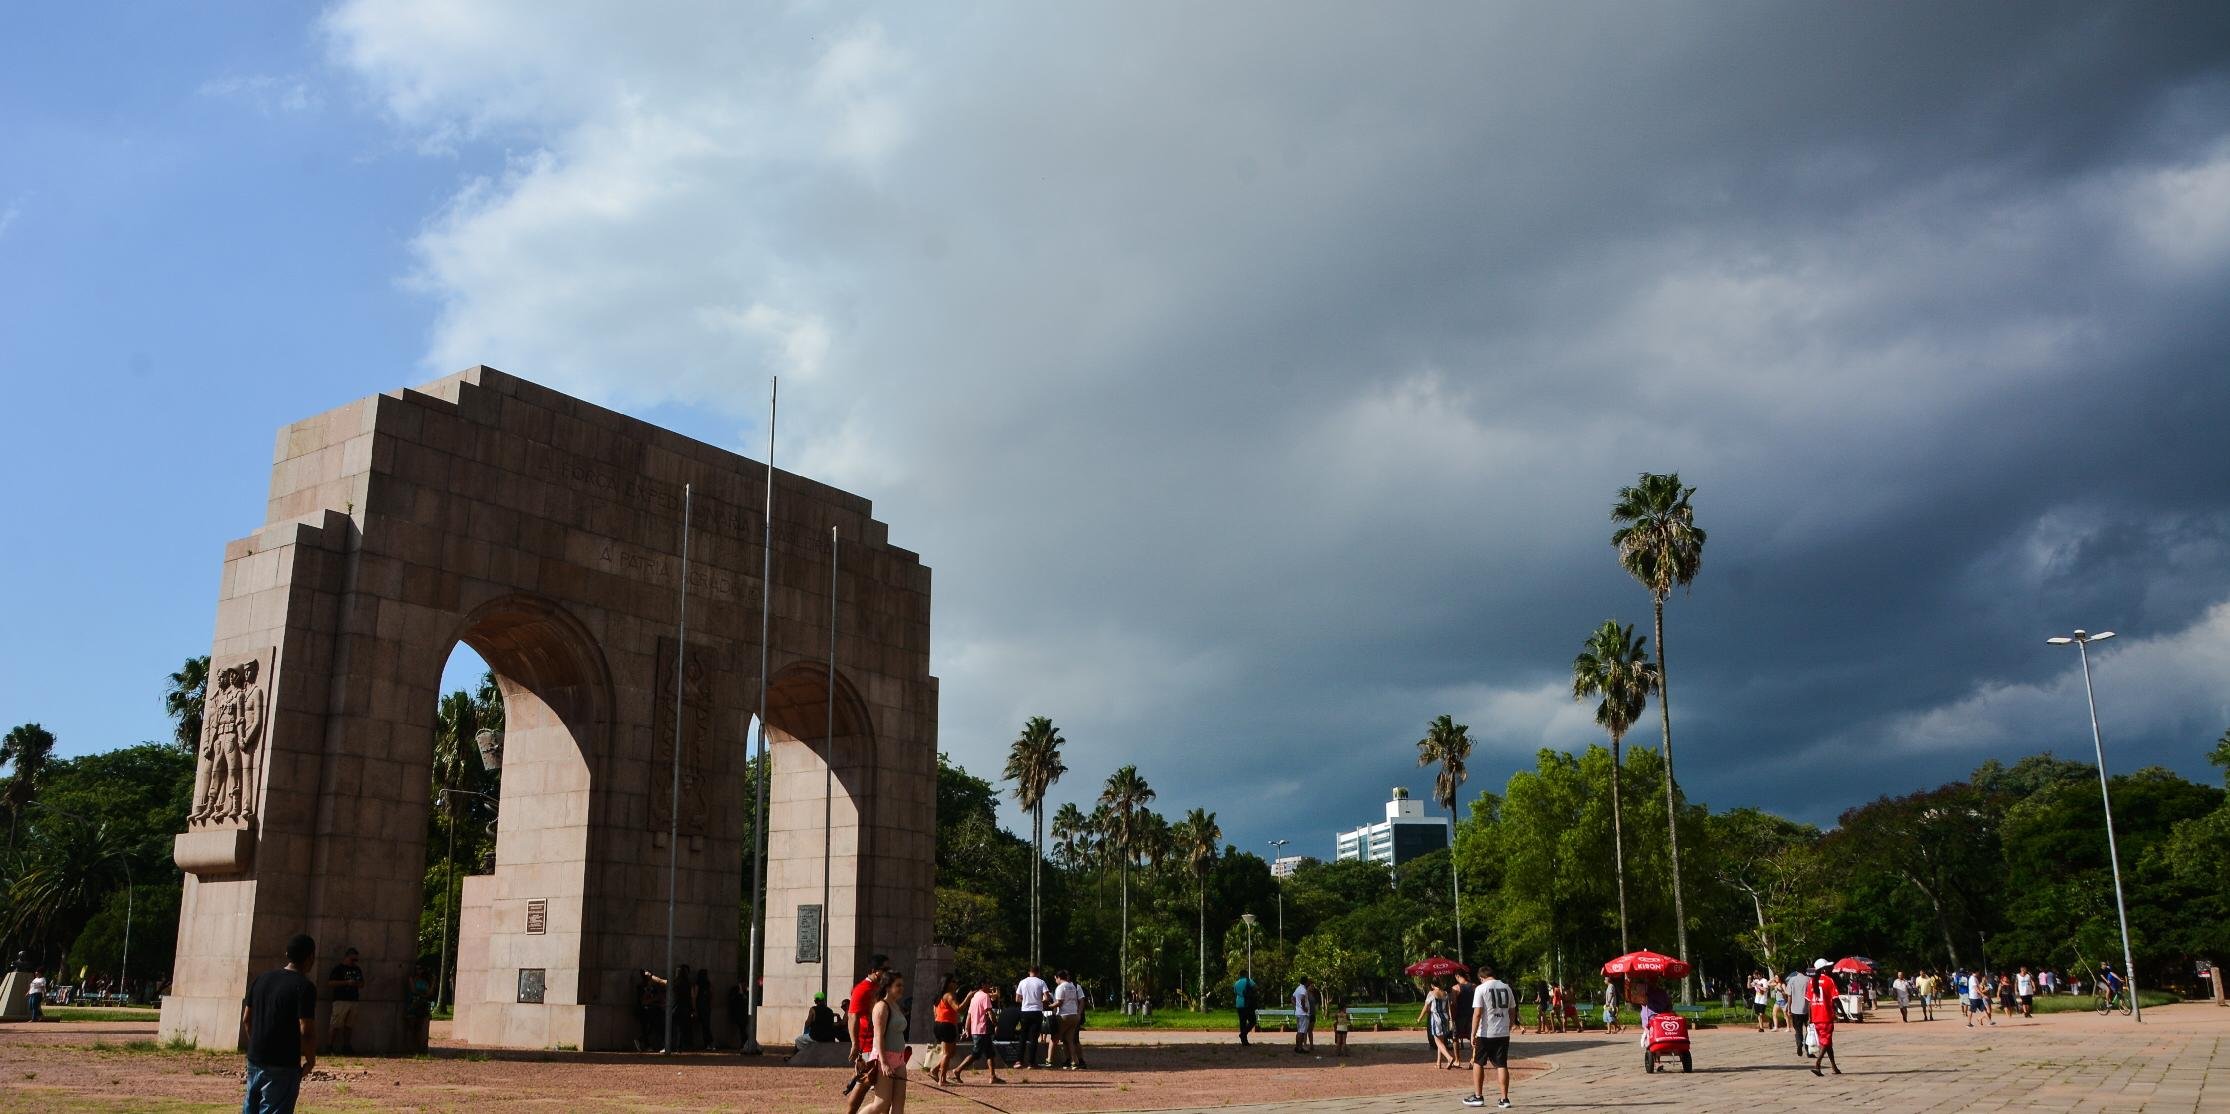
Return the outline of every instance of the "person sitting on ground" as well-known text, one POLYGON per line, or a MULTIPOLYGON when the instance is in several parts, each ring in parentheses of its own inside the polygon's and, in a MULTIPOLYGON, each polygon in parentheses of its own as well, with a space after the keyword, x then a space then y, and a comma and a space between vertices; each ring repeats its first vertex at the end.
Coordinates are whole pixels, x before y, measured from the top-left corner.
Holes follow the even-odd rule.
POLYGON ((1005 1000, 998 1010, 994 1026, 994 1043, 1003 1058, 1011 1048, 1013 1054, 1009 1062, 1010 1066, 1018 1069, 1023 1067, 1026 1050, 1023 1043, 1023 1013, 1018 1000, 1005 1000))
MULTIPOLYGON (((800 1035, 796 1042, 800 1048, 812 1043, 833 1043, 839 1041, 843 1034, 842 1023, 833 1011, 827 1006, 825 994, 816 992, 800 1035)), ((740 998, 740 991, 735 996, 740 998)))

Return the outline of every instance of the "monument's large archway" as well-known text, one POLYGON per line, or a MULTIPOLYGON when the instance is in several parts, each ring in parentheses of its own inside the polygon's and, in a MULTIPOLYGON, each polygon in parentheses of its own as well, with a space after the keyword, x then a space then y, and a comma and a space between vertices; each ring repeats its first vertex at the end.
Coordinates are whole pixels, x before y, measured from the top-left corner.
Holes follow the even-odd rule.
MULTIPOLYGON (((670 830, 679 817, 676 957, 729 983, 737 976, 747 727, 758 696, 764 465, 483 367, 418 388, 365 399, 281 430, 264 528, 226 547, 195 807, 175 854, 186 874, 174 984, 161 1013, 163 1033, 225 1048, 237 1041, 239 1002, 251 974, 278 965, 288 937, 308 931, 330 964, 345 946, 360 949, 369 978, 355 1032, 365 1051, 397 1048, 422 896, 433 716, 441 667, 457 640, 472 646, 499 676, 507 716, 495 871, 466 880, 460 911, 457 1035, 478 1044, 623 1048, 633 1034, 634 973, 664 962, 670 830), (683 484, 693 486, 687 648, 676 670, 683 484), (671 790, 679 693, 682 791, 671 790)), ((787 1040, 819 982, 819 964, 799 952, 798 924, 824 912, 833 982, 845 983, 868 952, 937 974, 930 934, 933 881, 936 682, 928 673, 929 572, 914 554, 890 545, 867 500, 779 471, 775 483, 768 732, 772 745, 767 963, 760 1040, 787 1040), (829 529, 843 537, 833 738, 828 663, 829 529), (829 902, 822 904, 824 751, 833 769, 829 902)))

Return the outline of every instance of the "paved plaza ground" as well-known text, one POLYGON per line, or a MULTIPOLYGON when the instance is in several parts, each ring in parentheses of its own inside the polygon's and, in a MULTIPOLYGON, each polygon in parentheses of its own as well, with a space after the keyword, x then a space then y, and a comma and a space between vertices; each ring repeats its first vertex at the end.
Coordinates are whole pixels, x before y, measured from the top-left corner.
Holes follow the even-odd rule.
MULTIPOLYGON (((1837 1030, 1844 1076, 1817 1079, 1796 1059, 1788 1035, 1722 1027, 1697 1033, 1697 1072, 1644 1076, 1631 1040, 1595 1034, 1519 1038, 1518 1109, 1764 1112, 1864 1108, 1885 1111, 2230 1111, 2230 1009, 2191 1003, 2150 1011, 2142 1028, 2123 1018, 2070 1013, 1970 1030, 1946 1015, 1929 1024, 1874 1021, 1837 1030)), ((1017 1083, 941 1090, 917 1083, 908 1106, 926 1112, 1252 1109, 1369 1114, 1460 1109, 1458 1073, 1434 1071, 1417 1034, 1357 1034, 1350 1060, 1296 1056, 1279 1036, 1244 1050, 1224 1034, 1103 1032, 1086 1049, 1093 1071, 1010 1073, 1017 1083)), ((838 1072, 742 1061, 733 1055, 699 1054, 668 1059, 628 1055, 505 1053, 440 1047, 423 1059, 335 1057, 304 1090, 304 1110, 638 1111, 724 1110, 781 1113, 840 1109, 838 1072)), ((0 1109, 11 1111, 219 1111, 239 1108, 239 1055, 159 1049, 147 1022, 0 1025, 0 1109)))

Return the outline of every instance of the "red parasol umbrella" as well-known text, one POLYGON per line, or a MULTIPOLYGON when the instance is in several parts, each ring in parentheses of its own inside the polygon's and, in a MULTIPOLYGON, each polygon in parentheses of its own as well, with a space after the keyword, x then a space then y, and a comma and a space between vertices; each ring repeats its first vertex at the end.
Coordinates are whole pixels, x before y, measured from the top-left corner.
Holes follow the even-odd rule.
POLYGON ((1836 972, 1869 974, 1874 973, 1874 967, 1866 958, 1851 956, 1838 961, 1832 966, 1831 970, 1836 972))
POLYGON ((1406 968, 1404 973, 1417 977, 1443 977, 1461 972, 1468 973, 1469 968, 1455 961, 1436 956, 1430 957, 1406 968))
POLYGON ((1608 977, 1656 977, 1683 978, 1690 972, 1690 965, 1684 960, 1646 950, 1640 950, 1613 959, 1602 966, 1602 974, 1608 977))

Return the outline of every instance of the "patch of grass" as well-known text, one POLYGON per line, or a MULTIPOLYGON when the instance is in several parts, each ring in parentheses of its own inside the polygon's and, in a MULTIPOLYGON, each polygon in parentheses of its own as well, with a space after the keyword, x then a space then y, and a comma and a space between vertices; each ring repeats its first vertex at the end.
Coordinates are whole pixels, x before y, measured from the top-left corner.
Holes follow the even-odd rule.
POLYGON ((46 1006, 43 1012, 49 1019, 65 1022, 158 1021, 160 1016, 159 1009, 138 1007, 108 1007, 46 1006))
MULTIPOLYGON (((2033 1004, 2033 1011, 2039 1014, 2096 1011, 2097 1002, 2096 997, 2087 993, 2083 995, 2056 995, 2035 997, 2033 1004)), ((2169 992, 2157 990, 2139 990, 2141 1007, 2148 1009, 2176 1004, 2182 1001, 2180 997, 2169 992)))

